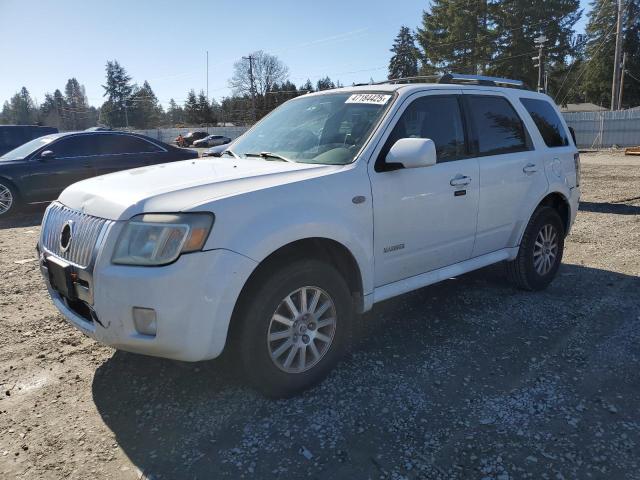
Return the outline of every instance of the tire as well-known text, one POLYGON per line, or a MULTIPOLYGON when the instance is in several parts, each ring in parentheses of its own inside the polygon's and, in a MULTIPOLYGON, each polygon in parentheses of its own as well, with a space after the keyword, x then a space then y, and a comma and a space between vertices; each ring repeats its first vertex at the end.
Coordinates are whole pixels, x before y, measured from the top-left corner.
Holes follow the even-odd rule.
POLYGON ((273 398, 284 398, 292 396, 318 383, 325 378, 343 355, 347 347, 350 336, 354 311, 349 289, 343 277, 331 266, 318 260, 300 260, 280 268, 271 274, 259 276, 254 283, 243 295, 238 315, 239 329, 234 339, 247 378, 252 385, 265 396, 273 398), (305 294, 307 309, 304 315, 303 291, 305 294), (295 315, 293 309, 289 307, 287 298, 299 314, 295 315))
POLYGON ((539 291, 545 289, 553 280, 560 266, 563 254, 565 233, 564 225, 558 212, 552 207, 543 206, 538 208, 532 216, 524 233, 516 259, 507 263, 506 267, 508 279, 516 286, 524 290, 533 291, 539 291))
POLYGON ((15 214, 19 211, 19 197, 15 187, 4 180, 0 178, 0 219, 9 217, 15 214))

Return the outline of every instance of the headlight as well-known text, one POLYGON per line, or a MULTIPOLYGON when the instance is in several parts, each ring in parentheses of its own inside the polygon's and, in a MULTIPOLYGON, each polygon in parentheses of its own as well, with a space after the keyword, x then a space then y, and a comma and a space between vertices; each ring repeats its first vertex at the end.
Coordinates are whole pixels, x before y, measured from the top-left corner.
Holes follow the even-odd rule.
POLYGON ((181 213, 179 214, 145 214, 134 217, 127 223, 120 235, 112 259, 112 263, 127 265, 158 266, 173 263, 181 254, 201 250, 207 239, 214 221, 214 215, 207 213, 181 213))

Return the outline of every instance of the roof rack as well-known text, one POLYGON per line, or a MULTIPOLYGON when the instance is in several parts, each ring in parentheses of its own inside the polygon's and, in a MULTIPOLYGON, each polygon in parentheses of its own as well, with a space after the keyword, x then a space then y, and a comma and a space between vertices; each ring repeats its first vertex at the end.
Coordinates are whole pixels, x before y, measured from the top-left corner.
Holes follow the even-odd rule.
POLYGON ((527 87, 523 81, 505 78, 475 75, 469 75, 452 73, 448 73, 441 76, 438 83, 445 83, 449 84, 454 83, 471 84, 475 84, 489 86, 505 86, 513 88, 527 89, 527 87))
POLYGON ((529 89, 523 81, 511 79, 478 75, 473 75, 450 73, 439 75, 416 76, 396 78, 378 82, 354 84, 354 86, 379 85, 386 84, 432 83, 451 84, 468 84, 488 86, 500 86, 523 89, 529 89))

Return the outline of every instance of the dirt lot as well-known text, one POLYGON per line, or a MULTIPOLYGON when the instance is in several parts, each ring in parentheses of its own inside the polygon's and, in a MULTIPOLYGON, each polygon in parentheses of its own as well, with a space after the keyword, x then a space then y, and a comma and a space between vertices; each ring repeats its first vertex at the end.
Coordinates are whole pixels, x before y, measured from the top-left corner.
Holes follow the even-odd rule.
POLYGON ((542 294, 517 291, 503 280, 501 267, 493 267, 388 301, 366 316, 360 338, 352 353, 320 387, 288 401, 268 401, 245 387, 232 360, 187 364, 127 354, 98 345, 66 324, 50 303, 33 258, 41 211, 0 228, 0 478, 111 478, 115 479, 234 478, 429 478, 566 479, 577 478, 640 479, 640 158, 608 154, 583 154, 583 201, 576 225, 568 239, 564 263, 554 284, 542 294))

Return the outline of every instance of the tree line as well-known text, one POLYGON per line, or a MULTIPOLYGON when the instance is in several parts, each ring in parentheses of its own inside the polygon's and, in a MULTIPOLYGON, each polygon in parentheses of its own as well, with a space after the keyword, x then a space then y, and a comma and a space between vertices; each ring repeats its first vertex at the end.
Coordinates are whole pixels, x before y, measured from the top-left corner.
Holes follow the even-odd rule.
MULTIPOLYGON (((604 106, 610 106, 616 33, 617 0, 592 0, 585 34, 576 34, 574 27, 583 14, 579 0, 547 0, 532 2, 517 0, 432 0, 430 11, 424 11, 420 25, 413 30, 407 26, 402 26, 391 48, 392 55, 388 68, 389 78, 395 78, 437 74, 448 72, 497 76, 522 80, 534 89, 537 85, 538 70, 532 57, 539 55, 535 39, 541 35, 545 35, 544 56, 547 91, 559 104, 589 102, 604 106)), ((623 108, 640 105, 640 0, 625 0, 622 33, 622 49, 627 55, 623 101, 623 108)))
POLYGON ((251 55, 257 59, 251 80, 241 61, 235 64, 233 77, 229 81, 233 94, 222 99, 220 103, 213 99, 209 100, 203 91, 189 90, 182 105, 171 97, 165 110, 146 79, 141 86, 134 83, 124 67, 116 59, 106 63, 106 80, 103 86, 105 101, 100 107, 89 106, 84 87, 76 78, 69 79, 63 93, 58 89, 51 93, 46 93, 43 103, 38 105, 24 86, 11 99, 5 102, 0 113, 0 124, 37 124, 54 126, 61 130, 79 130, 98 125, 116 128, 147 129, 161 127, 190 126, 211 126, 228 124, 241 125, 250 124, 268 113, 280 104, 301 94, 341 86, 340 82, 334 82, 328 76, 317 81, 315 85, 309 80, 298 87, 288 79, 288 69, 277 57, 258 50, 251 55))
MULTIPOLYGON (((532 58, 538 54, 535 38, 545 35, 544 58, 547 91, 558 104, 589 102, 604 106, 610 105, 615 44, 617 0, 592 0, 585 34, 575 34, 575 24, 584 15, 578 0, 544 0, 536 2, 517 0, 432 0, 429 9, 423 12, 420 24, 414 29, 403 25, 392 45, 388 71, 389 79, 450 72, 499 76, 523 80, 531 87, 536 88, 538 71, 532 58)), ((84 87, 76 78, 70 78, 63 89, 46 94, 42 104, 36 103, 24 86, 4 104, 0 113, 0 124, 41 124, 55 126, 62 130, 77 130, 100 124, 116 128, 127 127, 141 129, 165 126, 233 124, 238 125, 251 124, 285 101, 305 93, 343 86, 327 76, 314 83, 308 80, 300 86, 290 82, 287 66, 275 56, 262 51, 256 51, 236 62, 228 84, 233 94, 220 100, 209 99, 203 91, 190 90, 182 103, 170 98, 165 111, 147 80, 138 86, 118 60, 107 61, 103 104, 98 107, 89 106, 84 87)), ((623 108, 640 105, 640 0, 624 0, 622 40, 626 57, 623 108)))

